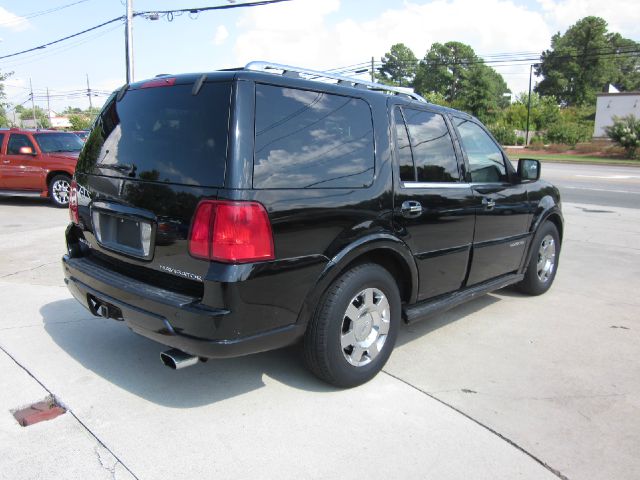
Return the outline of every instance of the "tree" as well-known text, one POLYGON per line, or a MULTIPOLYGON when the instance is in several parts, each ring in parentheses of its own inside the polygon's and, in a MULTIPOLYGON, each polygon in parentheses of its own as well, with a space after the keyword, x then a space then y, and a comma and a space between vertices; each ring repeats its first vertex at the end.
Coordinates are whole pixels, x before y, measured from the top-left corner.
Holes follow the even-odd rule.
MULTIPOLYGON (((49 128, 51 125, 47 113, 40 106, 35 106, 35 114, 36 120, 38 127, 43 128, 49 128)), ((15 107, 16 114, 17 112, 21 120, 33 120, 33 109, 20 106, 15 107)))
POLYGON ((71 125, 71 129, 75 131, 83 130, 87 130, 91 125, 92 121, 91 117, 87 115, 77 114, 72 114, 68 116, 68 118, 71 125))
POLYGON ((461 84, 461 90, 458 95, 458 98, 452 103, 455 107, 468 112, 477 117, 485 123, 494 120, 498 115, 500 111, 508 106, 510 100, 504 94, 510 92, 502 76, 493 69, 481 63, 478 63, 471 66, 463 77, 461 84))
POLYGON ((460 42, 448 42, 444 44, 434 43, 418 66, 414 86, 417 91, 423 94, 436 93, 443 95, 447 102, 451 103, 455 101, 459 94, 463 80, 469 67, 480 60, 471 47, 460 42))
POLYGON ((11 73, 4 74, 0 72, 0 127, 9 127, 10 123, 7 117, 6 107, 9 105, 6 102, 6 95, 4 90, 4 86, 3 82, 9 77, 13 74, 11 73))
POLYGON ((412 83, 416 72, 418 61, 411 49, 402 43, 399 43, 392 46, 390 50, 381 59, 382 65, 378 70, 376 76, 378 80, 386 84, 409 87, 412 83))
POLYGON ((69 106, 65 108, 65 110, 61 113, 66 114, 79 114, 83 113, 82 109, 78 107, 75 107, 69 106))
MULTIPOLYGON (((556 122, 560 119, 560 110, 557 100, 552 96, 543 97, 533 91, 531 97, 530 120, 530 129, 534 131, 546 130, 550 125, 556 122)), ((516 101, 502 111, 501 119, 503 123, 510 126, 515 129, 522 130, 526 130, 526 124, 528 104, 528 93, 524 92, 516 97, 516 101)))
POLYGON ((444 44, 434 43, 419 64, 413 86, 421 94, 425 96, 434 95, 441 95, 449 105, 469 112, 485 121, 494 120, 501 108, 505 108, 510 103, 504 94, 509 92, 506 83, 500 74, 483 63, 470 46, 459 42, 448 42, 444 44))
POLYGON ((582 19, 568 29, 563 36, 558 32, 551 39, 551 49, 542 53, 542 61, 536 69, 536 74, 545 77, 534 89, 542 95, 554 95, 564 105, 582 105, 594 103, 596 92, 600 91, 606 84, 611 83, 621 90, 634 89, 640 87, 640 60, 636 54, 626 53, 640 49, 640 44, 607 31, 607 22, 601 18, 590 16, 582 19))

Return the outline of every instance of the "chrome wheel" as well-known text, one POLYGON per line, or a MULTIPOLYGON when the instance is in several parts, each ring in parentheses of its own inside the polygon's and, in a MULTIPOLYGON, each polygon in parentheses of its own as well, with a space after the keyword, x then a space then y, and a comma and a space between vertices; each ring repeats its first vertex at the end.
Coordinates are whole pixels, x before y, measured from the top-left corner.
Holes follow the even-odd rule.
POLYGON ((51 193, 54 198, 55 202, 61 205, 65 205, 69 203, 70 181, 67 179, 55 179, 52 185, 51 193))
POLYGON ((354 296, 350 302, 343 317, 340 341, 344 358, 352 365, 358 367, 366 365, 376 358, 381 351, 388 337, 391 317, 389 303, 383 292, 375 288, 367 288, 354 296))
POLYGON ((556 248, 555 241, 552 235, 547 234, 541 242, 538 254, 537 269, 537 274, 538 278, 541 282, 546 283, 552 275, 555 267, 556 255, 556 248))

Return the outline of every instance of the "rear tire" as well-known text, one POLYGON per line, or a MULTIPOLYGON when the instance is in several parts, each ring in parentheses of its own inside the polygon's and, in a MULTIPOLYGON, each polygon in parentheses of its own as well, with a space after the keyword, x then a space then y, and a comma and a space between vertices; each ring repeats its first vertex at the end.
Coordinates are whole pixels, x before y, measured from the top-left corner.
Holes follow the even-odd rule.
POLYGON ((61 208, 65 208, 68 207, 70 190, 71 179, 69 176, 60 174, 53 177, 49 183, 49 196, 54 206, 61 208))
POLYGON ((308 326, 303 343, 303 351, 305 362, 310 371, 323 380, 338 387, 353 387, 366 382, 372 378, 381 370, 388 359, 394 347, 399 327, 401 311, 401 302, 398 288, 394 279, 387 270, 376 264, 363 264, 348 271, 332 283, 324 295, 314 317, 308 326))
POLYGON ((525 273, 525 277, 520 283, 516 284, 516 288, 522 292, 531 295, 539 295, 545 293, 551 286, 555 278, 559 260, 560 246, 559 236, 557 228, 552 222, 546 221, 538 230, 534 238, 531 249, 531 257, 525 273))

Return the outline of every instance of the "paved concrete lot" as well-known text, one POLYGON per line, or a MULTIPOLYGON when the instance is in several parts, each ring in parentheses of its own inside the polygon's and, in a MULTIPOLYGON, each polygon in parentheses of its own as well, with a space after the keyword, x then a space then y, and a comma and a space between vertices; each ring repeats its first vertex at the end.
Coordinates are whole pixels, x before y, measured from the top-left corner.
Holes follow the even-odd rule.
MULTIPOLYGON (((117 322, 95 318, 72 299, 63 284, 59 257, 64 250, 63 233, 69 214, 38 200, 0 199, 0 479, 65 478, 334 478, 362 474, 370 478, 640 479, 640 302, 636 293, 640 282, 640 209, 609 206, 621 198, 601 203, 570 203, 564 195, 566 231, 557 282, 549 293, 532 299, 505 289, 403 330, 385 372, 363 387, 342 391, 323 385, 303 369, 294 348, 237 359, 210 362, 177 372, 164 368, 157 357, 163 347, 136 335, 117 322), (45 398, 51 392, 70 412, 54 420, 23 428, 11 417, 11 410, 45 398)), ((568 185, 579 180, 543 166, 543 176, 562 176, 568 185)), ((590 167, 600 176, 618 175, 616 168, 590 167)), ((616 190, 614 177, 594 183, 603 189, 616 190)))

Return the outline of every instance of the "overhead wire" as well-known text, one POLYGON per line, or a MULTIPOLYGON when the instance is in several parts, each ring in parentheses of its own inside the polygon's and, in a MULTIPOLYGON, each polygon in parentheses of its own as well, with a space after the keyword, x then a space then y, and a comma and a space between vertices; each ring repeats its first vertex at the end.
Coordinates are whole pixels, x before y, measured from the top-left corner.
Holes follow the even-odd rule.
POLYGON ((72 6, 90 1, 91 0, 78 0, 78 1, 44 10, 34 12, 27 14, 19 15, 15 15, 15 18, 2 22, 0 22, 0 26, 7 26, 16 25, 30 19, 49 14, 54 13, 72 6))

